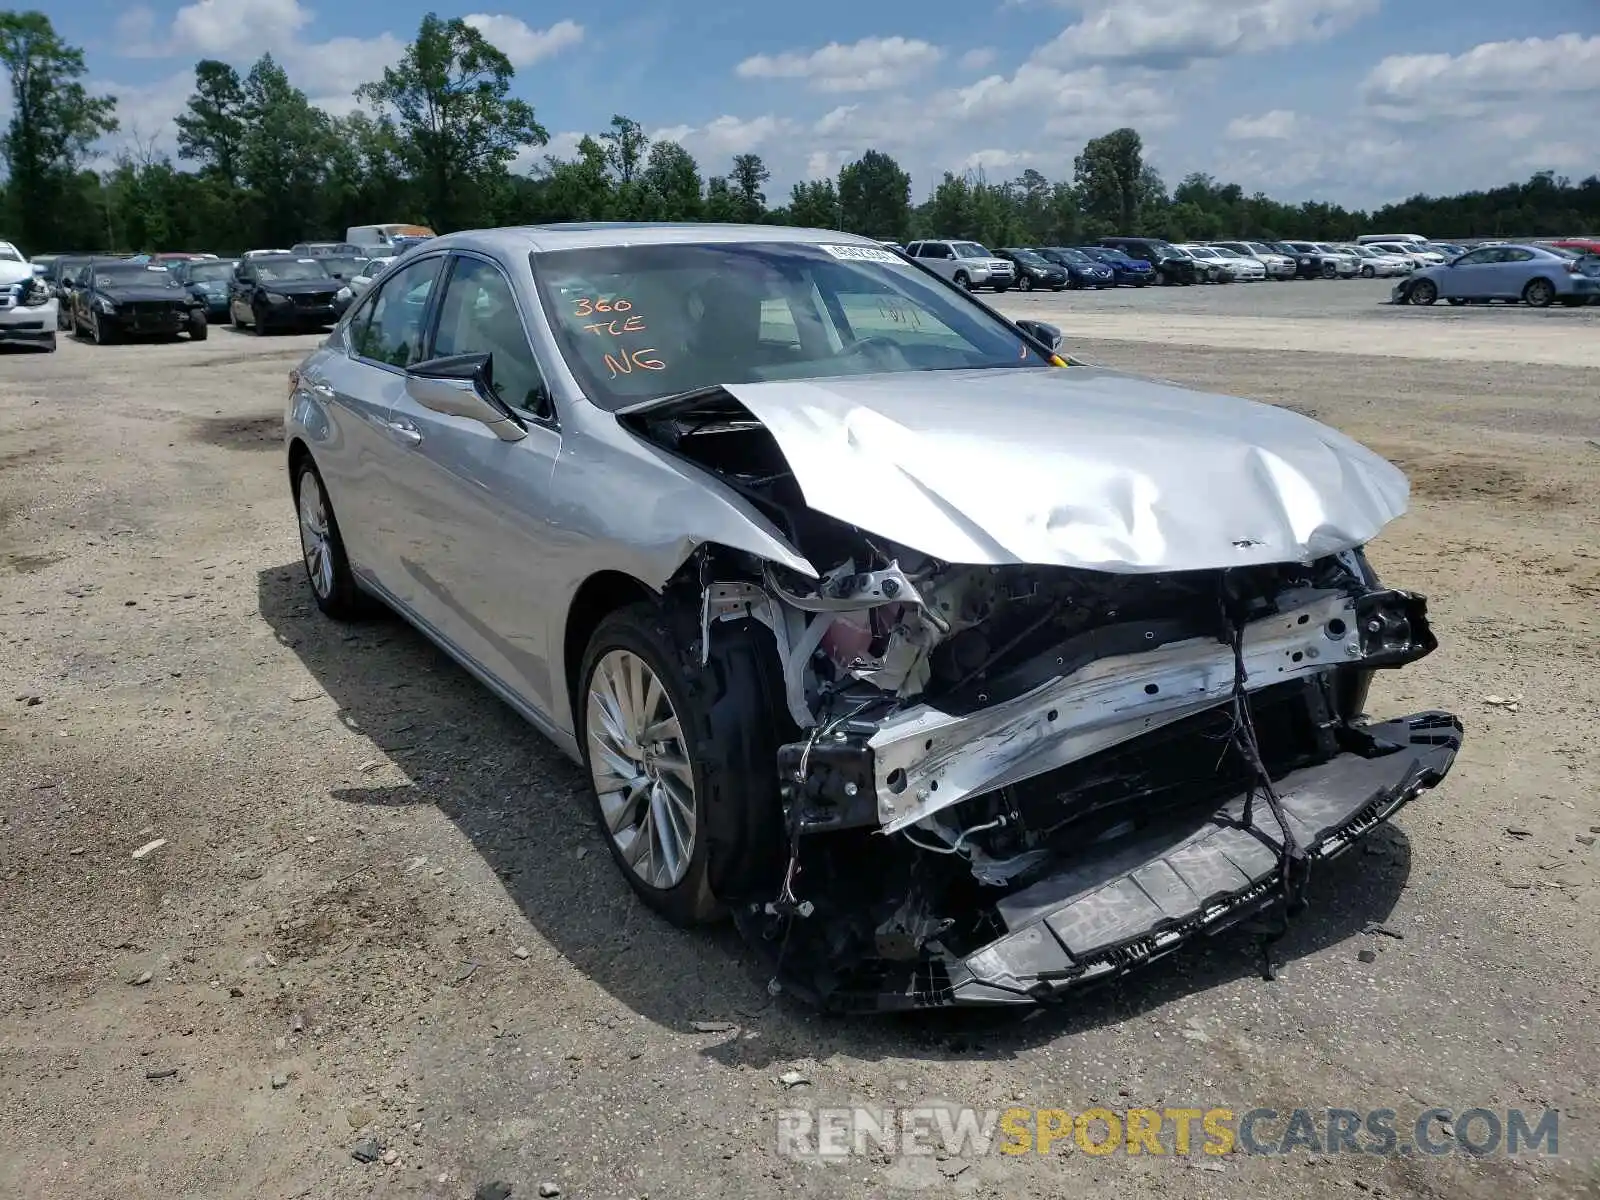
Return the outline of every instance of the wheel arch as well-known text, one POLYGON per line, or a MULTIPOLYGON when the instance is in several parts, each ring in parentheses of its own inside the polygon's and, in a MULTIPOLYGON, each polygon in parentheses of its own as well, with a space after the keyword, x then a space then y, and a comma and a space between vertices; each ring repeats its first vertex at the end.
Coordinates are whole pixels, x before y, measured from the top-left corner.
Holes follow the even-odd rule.
POLYGON ((661 593, 626 572, 608 569, 592 573, 579 585, 569 602, 563 628, 561 663, 564 695, 573 719, 573 733, 577 733, 576 710, 579 676, 587 647, 595 631, 608 615, 637 601, 661 599, 661 593))

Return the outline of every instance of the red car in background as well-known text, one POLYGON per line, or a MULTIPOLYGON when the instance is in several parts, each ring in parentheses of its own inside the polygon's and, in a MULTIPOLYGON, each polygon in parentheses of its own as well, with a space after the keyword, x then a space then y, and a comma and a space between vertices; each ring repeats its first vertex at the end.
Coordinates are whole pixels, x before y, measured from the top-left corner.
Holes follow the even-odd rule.
POLYGON ((1549 243, 1553 246, 1583 254, 1600 255, 1600 239, 1570 239, 1549 243))

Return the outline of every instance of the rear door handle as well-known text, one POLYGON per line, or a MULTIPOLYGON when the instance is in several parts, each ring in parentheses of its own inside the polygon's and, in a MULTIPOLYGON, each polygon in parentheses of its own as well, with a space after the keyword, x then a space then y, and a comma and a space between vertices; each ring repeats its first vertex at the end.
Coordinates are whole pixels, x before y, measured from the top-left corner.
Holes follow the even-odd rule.
POLYGON ((323 382, 318 381, 311 384, 310 389, 314 394, 322 398, 330 400, 334 399, 336 394, 333 387, 323 382))
POLYGON ((409 420, 401 418, 388 421, 386 427, 393 437, 398 441, 407 445, 417 445, 424 439, 420 430, 409 420))

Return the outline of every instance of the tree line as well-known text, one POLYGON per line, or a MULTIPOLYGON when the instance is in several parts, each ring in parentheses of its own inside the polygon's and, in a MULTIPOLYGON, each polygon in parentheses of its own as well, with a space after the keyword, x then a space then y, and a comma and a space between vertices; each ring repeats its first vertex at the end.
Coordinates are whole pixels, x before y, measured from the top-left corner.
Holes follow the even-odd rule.
POLYGON ((269 53, 244 72, 214 59, 196 63, 194 90, 177 119, 177 161, 152 143, 124 149, 108 169, 91 170, 97 146, 119 129, 115 97, 89 94, 83 52, 61 40, 45 13, 0 11, 0 64, 8 74, 12 113, 0 141, 0 235, 29 251, 205 249, 221 253, 341 235, 351 225, 410 220, 439 230, 573 220, 745 221, 833 228, 889 240, 946 235, 997 245, 1075 243, 1118 232, 1192 241, 1224 237, 1348 240, 1363 232, 1414 232, 1437 237, 1570 234, 1600 229, 1600 176, 1571 181, 1542 171, 1523 183, 1444 197, 1420 195, 1369 213, 1315 200, 1290 205, 1203 174, 1191 174, 1169 190, 1132 128, 1091 139, 1074 159, 1071 179, 1051 180, 1035 169, 999 182, 980 172, 945 172, 921 204, 912 204, 912 178, 889 154, 870 149, 829 178, 797 182, 786 196, 768 197, 769 171, 759 154, 735 154, 722 173, 706 175, 693 155, 674 140, 651 140, 638 120, 618 114, 565 158, 550 155, 522 174, 512 164, 550 140, 529 103, 510 95, 515 71, 504 53, 466 21, 427 14, 398 64, 354 90, 363 110, 335 117, 314 105, 269 53))

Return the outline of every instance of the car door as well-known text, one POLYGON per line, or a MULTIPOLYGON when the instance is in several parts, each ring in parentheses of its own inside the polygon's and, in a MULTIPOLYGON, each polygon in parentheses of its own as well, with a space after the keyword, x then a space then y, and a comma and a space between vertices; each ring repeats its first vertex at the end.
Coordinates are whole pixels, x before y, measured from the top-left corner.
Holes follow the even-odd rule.
POLYGON ((251 311, 248 299, 254 280, 252 269, 245 260, 241 262, 234 271, 229 283, 229 318, 236 325, 248 322, 251 318, 251 311))
POLYGON ((1468 253, 1437 273, 1439 293, 1442 297, 1454 299, 1471 299, 1492 297, 1497 294, 1495 272, 1499 259, 1499 251, 1495 248, 1485 248, 1468 253))
POLYGON ((557 572, 548 569, 553 557, 563 551, 553 534, 550 481, 562 442, 545 374, 531 346, 528 318, 504 269, 487 256, 457 250, 443 282, 431 339, 430 358, 486 353, 495 394, 521 417, 527 436, 509 443, 476 419, 428 410, 401 389, 389 417, 392 424, 409 428, 408 464, 398 473, 403 493, 396 497, 407 527, 399 566, 407 574, 414 611, 461 652, 537 712, 551 710, 553 672, 546 637, 557 572))
POLYGON ((1534 253, 1521 247, 1501 247, 1492 269, 1491 281, 1494 289, 1493 295, 1500 298, 1519 299, 1528 282, 1538 275, 1543 273, 1534 253))
POLYGON ((413 468, 409 431, 391 425, 391 412, 404 391, 406 368, 421 360, 430 309, 445 262, 441 253, 408 264, 365 297, 326 353, 313 357, 302 383, 327 408, 330 424, 326 449, 315 450, 355 573, 408 609, 416 602, 416 583, 401 564, 416 529, 406 511, 410 496, 403 473, 413 468))

